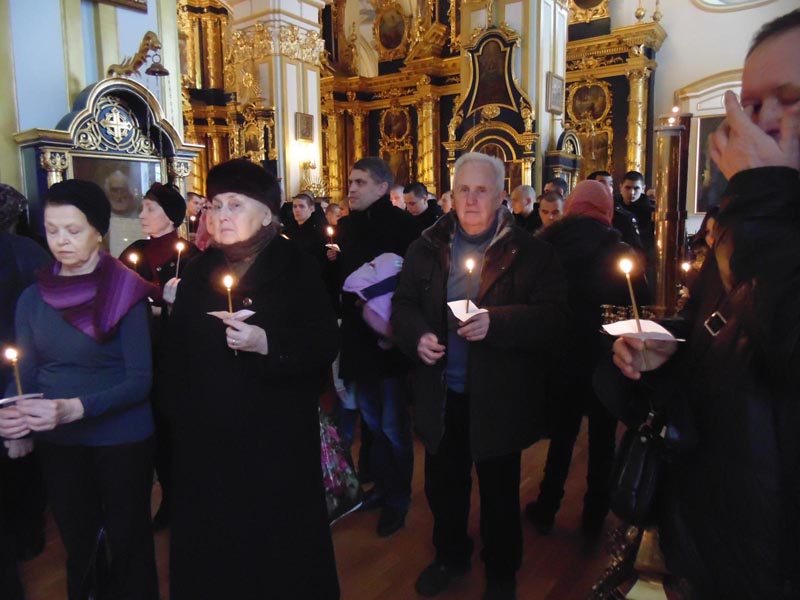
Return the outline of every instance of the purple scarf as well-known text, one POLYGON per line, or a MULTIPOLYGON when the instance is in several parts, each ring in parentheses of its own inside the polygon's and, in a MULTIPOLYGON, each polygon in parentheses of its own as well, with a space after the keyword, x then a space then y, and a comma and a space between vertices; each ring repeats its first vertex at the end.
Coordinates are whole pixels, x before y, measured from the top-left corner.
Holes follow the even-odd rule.
POLYGON ((101 252, 99 261, 94 271, 88 274, 72 276, 60 276, 61 263, 56 262, 51 267, 37 272, 38 286, 44 302, 62 313, 63 318, 73 326, 100 343, 105 343, 113 336, 119 323, 134 305, 147 296, 157 296, 157 287, 149 283, 105 252, 101 252))

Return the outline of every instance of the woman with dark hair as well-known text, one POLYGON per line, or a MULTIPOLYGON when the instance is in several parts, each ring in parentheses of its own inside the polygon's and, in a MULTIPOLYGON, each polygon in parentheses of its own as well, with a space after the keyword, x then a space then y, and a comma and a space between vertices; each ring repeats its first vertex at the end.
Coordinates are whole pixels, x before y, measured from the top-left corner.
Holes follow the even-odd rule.
POLYGON ((174 403, 175 443, 175 481, 170 558, 171 599, 176 600, 337 599, 339 591, 322 481, 317 395, 317 374, 332 363, 338 344, 337 323, 314 259, 278 233, 277 217, 281 192, 276 177, 244 158, 217 165, 208 173, 207 192, 212 204, 209 214, 214 244, 182 271, 165 346, 166 367, 170 375, 168 398, 174 403), (197 364, 214 365, 205 369, 193 369, 197 364))
MULTIPOLYGON (((149 510, 153 454, 153 420, 147 397, 151 382, 151 355, 147 324, 147 296, 156 293, 152 286, 100 249, 108 227, 112 208, 102 190, 90 181, 70 180, 52 185, 45 198, 44 223, 49 246, 57 261, 37 275, 38 281, 23 292, 17 306, 15 323, 22 391, 42 394, 42 398, 16 400, 16 405, 0 410, 0 436, 14 440, 33 433, 41 459, 52 510, 67 552, 67 580, 69 600, 84 600, 88 595, 86 575, 90 573, 99 531, 105 529, 111 557, 108 597, 140 600, 158 598, 154 551, 149 510)), ((7 396, 17 392, 13 382, 6 389, 7 396)))
MULTIPOLYGON (((151 299, 151 310, 154 317, 151 321, 151 335, 154 356, 158 356, 158 349, 165 331, 168 315, 167 300, 174 299, 175 281, 169 282, 180 275, 180 265, 186 266, 186 261, 200 252, 193 243, 179 237, 177 229, 183 221, 187 205, 176 186, 154 183, 145 194, 139 216, 140 226, 149 239, 138 240, 126 248, 120 256, 121 260, 144 278, 157 286, 160 294, 151 299)), ((164 407, 166 402, 161 393, 161 384, 164 374, 157 361, 154 365, 154 383, 151 395, 155 420, 156 444, 155 464, 161 491, 161 504, 154 520, 154 529, 159 530, 167 527, 171 516, 170 503, 172 488, 172 432, 164 407)))

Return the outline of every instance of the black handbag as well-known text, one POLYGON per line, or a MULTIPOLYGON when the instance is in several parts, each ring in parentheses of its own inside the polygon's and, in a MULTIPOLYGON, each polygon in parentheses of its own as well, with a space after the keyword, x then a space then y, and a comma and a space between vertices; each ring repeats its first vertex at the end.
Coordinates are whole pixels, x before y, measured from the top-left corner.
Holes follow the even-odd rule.
POLYGON ((649 525, 654 519, 655 501, 663 456, 663 437, 655 429, 656 414, 651 411, 645 421, 637 428, 628 428, 622 438, 616 455, 612 472, 610 502, 610 509, 623 521, 638 526, 649 525))

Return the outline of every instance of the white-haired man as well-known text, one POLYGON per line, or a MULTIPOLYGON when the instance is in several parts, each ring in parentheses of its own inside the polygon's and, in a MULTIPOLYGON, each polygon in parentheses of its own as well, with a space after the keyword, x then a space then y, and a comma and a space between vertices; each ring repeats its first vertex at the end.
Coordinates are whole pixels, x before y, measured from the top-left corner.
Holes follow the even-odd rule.
POLYGON ((476 466, 480 489, 482 553, 487 575, 486 599, 515 599, 515 576, 522 554, 519 494, 521 450, 536 441, 542 433, 544 401, 544 367, 539 359, 563 333, 567 316, 565 280, 552 248, 514 225, 513 217, 502 205, 504 166, 497 158, 469 152, 455 161, 453 193, 454 208, 410 246, 394 298, 392 321, 400 349, 415 361, 414 386, 416 428, 426 446, 425 491, 434 519, 433 542, 437 557, 417 578, 416 589, 421 596, 433 596, 447 589, 453 578, 469 570, 473 544, 467 533, 472 465, 476 466), (485 310, 463 321, 457 320, 445 303, 468 297, 485 310), (468 258, 475 262, 471 276, 465 266, 468 258))

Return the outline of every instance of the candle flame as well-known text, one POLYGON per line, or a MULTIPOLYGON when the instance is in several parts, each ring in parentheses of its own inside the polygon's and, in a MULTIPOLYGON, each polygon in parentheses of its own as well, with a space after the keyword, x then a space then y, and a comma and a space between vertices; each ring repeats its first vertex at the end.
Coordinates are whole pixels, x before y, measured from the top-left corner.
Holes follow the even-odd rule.
POLYGON ((688 272, 691 268, 691 264, 687 261, 682 263, 681 267, 684 272, 688 272))
POLYGON ((190 221, 194 222, 196 219, 197 218, 193 215, 191 216, 190 217, 190 221))
POLYGON ((185 247, 184 243, 183 242, 179 242, 176 244, 176 248, 179 253, 183 251, 185 247))
POLYGON ((130 252, 129 257, 130 262, 134 264, 135 266, 138 262, 138 255, 135 253, 131 253, 130 252))
POLYGON ((229 290, 232 288, 233 284, 233 280, 232 276, 228 275, 225 275, 223 279, 223 283, 225 287, 229 290))
POLYGON ((332 226, 328 226, 326 230, 329 237, 334 235, 334 230, 332 226))
POLYGON ((17 350, 11 347, 8 347, 5 351, 5 355, 6 359, 12 362, 16 361, 18 357, 18 354, 17 350))
POLYGON ((625 258, 625 259, 620 260, 619 265, 620 268, 626 275, 630 273, 633 267, 633 262, 629 259, 625 258))
POLYGON ((472 272, 475 266, 475 261, 471 258, 466 260, 466 267, 469 273, 473 273, 472 272))

